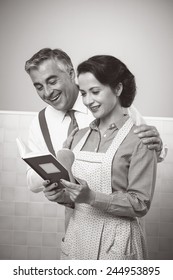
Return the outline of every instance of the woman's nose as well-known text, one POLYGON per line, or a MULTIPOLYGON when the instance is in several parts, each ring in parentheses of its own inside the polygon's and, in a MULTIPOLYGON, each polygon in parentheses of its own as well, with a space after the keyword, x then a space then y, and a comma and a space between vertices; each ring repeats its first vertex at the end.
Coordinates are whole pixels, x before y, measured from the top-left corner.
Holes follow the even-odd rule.
POLYGON ((94 102, 92 97, 89 95, 86 96, 84 101, 85 105, 89 106, 90 105, 94 102))

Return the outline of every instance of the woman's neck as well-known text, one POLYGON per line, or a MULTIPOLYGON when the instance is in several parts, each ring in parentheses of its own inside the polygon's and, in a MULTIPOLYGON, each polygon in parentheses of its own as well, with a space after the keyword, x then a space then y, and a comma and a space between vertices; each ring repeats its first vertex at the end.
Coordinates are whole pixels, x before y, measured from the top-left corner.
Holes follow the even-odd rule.
POLYGON ((113 123, 117 123, 124 115, 124 113, 122 107, 119 107, 113 115, 105 117, 106 118, 101 118, 100 121, 99 126, 99 130, 104 133, 110 126, 113 123))

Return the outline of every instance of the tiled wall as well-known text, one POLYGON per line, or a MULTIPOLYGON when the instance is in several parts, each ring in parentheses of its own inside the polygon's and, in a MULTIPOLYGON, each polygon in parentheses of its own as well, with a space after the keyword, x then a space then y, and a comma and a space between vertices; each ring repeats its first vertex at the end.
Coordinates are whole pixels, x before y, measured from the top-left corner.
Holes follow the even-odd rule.
POLYGON ((155 125, 158 129, 163 140, 163 142, 167 144, 168 148, 168 153, 166 158, 163 162, 158 164, 157 175, 156 187, 151 209, 146 216, 146 230, 149 249, 151 259, 166 259, 173 260, 173 118, 165 119, 167 118, 146 118, 147 124, 155 125))
POLYGON ((64 207, 58 205, 58 204, 49 202, 42 193, 33 193, 28 190, 26 183, 26 165, 20 158, 17 149, 15 140, 17 136, 21 136, 22 140, 27 140, 28 131, 28 127, 32 119, 35 114, 29 113, 0 112, 0 259, 59 259, 59 247, 64 231, 64 207))
MULTIPOLYGON (((0 114, 0 259, 59 259, 60 249, 60 242, 64 232, 64 207, 57 204, 49 202, 42 193, 33 193, 27 189, 25 171, 26 167, 24 162, 19 157, 16 145, 15 138, 20 135, 25 141, 27 139, 28 129, 30 123, 35 113, 15 112, 1 111, 0 114)), ((157 127, 164 141, 169 147, 169 152, 164 162, 158 164, 158 169, 156 189, 151 209, 145 219, 147 236, 150 255, 150 259, 173 259, 173 145, 172 141, 173 133, 173 119, 151 118, 146 118, 147 122, 157 127)))

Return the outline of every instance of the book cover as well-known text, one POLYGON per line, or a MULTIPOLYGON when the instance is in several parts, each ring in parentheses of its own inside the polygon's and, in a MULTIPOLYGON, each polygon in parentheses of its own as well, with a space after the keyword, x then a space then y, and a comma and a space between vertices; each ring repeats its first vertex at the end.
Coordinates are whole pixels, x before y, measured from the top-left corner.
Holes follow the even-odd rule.
MULTIPOLYGON (((51 183, 58 182, 58 184, 60 179, 64 179, 70 181, 69 174, 68 170, 67 170, 63 164, 58 161, 56 157, 50 153, 44 154, 34 154, 20 138, 17 138, 16 140, 19 152, 20 155, 23 160, 33 169, 45 180, 50 180, 51 183)), ((63 188, 63 185, 59 186, 63 188)))

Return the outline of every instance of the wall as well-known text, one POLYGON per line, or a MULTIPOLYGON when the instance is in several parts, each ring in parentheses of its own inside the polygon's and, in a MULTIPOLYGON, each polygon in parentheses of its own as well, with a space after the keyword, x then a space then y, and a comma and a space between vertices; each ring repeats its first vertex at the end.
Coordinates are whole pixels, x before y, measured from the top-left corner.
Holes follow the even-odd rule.
POLYGON ((9 112, 0 112, 0 259, 59 259, 59 247, 64 231, 64 207, 59 206, 55 203, 52 203, 47 200, 42 193, 35 194, 28 190, 26 183, 26 165, 20 158, 17 149, 15 139, 20 135, 23 140, 27 139, 28 126, 34 115, 34 113, 25 113, 9 112))
POLYGON ((44 105, 37 95, 28 76, 24 70, 24 64, 35 52, 44 47, 61 48, 65 50, 71 57, 74 63, 75 67, 78 63, 92 55, 101 53, 114 55, 123 60, 135 75, 137 80, 138 92, 136 100, 136 106, 143 116, 169 117, 173 117, 173 112, 172 108, 173 98, 172 96, 173 88, 172 78, 173 44, 172 28, 173 24, 173 1, 169 0, 87 0, 30 0, 6 0, 0 2, 0 32, 1 44, 0 59, 1 63, 0 72, 0 82, 1 86, 0 95, 0 110, 35 111, 39 111, 44 105))
MULTIPOLYGON (((27 139, 28 127, 35 113, 21 112, 0 111, 0 259, 18 259, 59 259, 61 239, 64 233, 64 207, 57 204, 47 201, 42 193, 36 194, 29 191, 26 185, 25 163, 19 157, 15 141, 16 136, 20 136, 25 140, 27 139)), ((173 260, 173 177, 172 169, 173 165, 173 145, 172 141, 173 133, 173 118, 146 118, 148 123, 156 126, 160 132, 162 138, 169 147, 169 152, 164 162, 158 164, 158 169, 156 187, 155 193, 151 208, 145 219, 146 221, 146 230, 149 249, 149 255, 150 259, 169 259, 173 260)))

